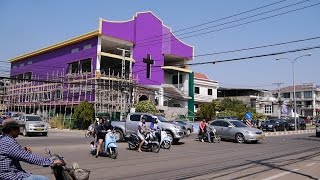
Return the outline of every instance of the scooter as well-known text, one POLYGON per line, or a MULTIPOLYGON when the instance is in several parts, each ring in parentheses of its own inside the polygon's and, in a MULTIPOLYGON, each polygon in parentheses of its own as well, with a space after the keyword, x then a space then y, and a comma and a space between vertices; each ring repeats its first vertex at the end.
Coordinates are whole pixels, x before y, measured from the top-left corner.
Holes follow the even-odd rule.
POLYGON ((167 132, 163 130, 158 130, 153 132, 155 137, 157 132, 160 136, 160 138, 158 138, 159 143, 161 148, 166 149, 170 149, 172 142, 172 141, 167 134, 167 132))
MULTIPOLYGON (((160 150, 160 146, 159 142, 158 142, 156 137, 155 137, 151 134, 147 134, 148 138, 146 138, 145 142, 142 146, 141 148, 145 150, 147 150, 151 151, 155 153, 158 153, 160 150)), ((134 150, 138 148, 139 146, 140 140, 137 134, 131 134, 128 139, 128 143, 129 147, 130 150, 134 150)))
POLYGON ((51 159, 55 160, 57 159, 61 161, 62 163, 62 165, 57 165, 51 166, 52 172, 57 180, 88 180, 90 175, 90 173, 91 171, 84 169, 78 167, 80 166, 76 163, 74 163, 72 167, 67 167, 63 157, 62 156, 55 154, 53 156, 48 148, 44 149, 45 153, 50 155, 51 157, 51 159))
POLYGON ((210 130, 210 137, 208 137, 207 133, 201 134, 200 131, 198 135, 199 141, 202 141, 202 139, 205 141, 209 142, 208 139, 209 138, 211 138, 211 142, 215 143, 219 143, 221 140, 220 136, 216 133, 216 129, 215 129, 211 127, 209 128, 210 130))
POLYGON ((117 155, 118 155, 118 151, 116 143, 116 139, 115 136, 111 130, 108 130, 106 135, 105 137, 104 148, 103 146, 104 151, 110 158, 115 159, 116 159, 117 155))

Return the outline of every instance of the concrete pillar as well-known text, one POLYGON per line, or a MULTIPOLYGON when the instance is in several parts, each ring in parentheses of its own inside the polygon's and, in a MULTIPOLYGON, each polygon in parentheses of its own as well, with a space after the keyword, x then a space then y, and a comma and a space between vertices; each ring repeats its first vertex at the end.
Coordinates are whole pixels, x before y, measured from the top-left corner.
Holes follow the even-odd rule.
POLYGON ((164 92, 162 86, 159 90, 158 99, 159 103, 158 101, 159 105, 160 106, 164 106, 164 92))

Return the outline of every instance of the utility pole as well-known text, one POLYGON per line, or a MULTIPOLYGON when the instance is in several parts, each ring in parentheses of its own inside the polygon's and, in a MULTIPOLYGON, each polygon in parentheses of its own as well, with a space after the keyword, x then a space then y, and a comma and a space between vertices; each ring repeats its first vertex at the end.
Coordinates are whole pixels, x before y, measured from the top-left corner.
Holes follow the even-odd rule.
POLYGON ((281 110, 280 97, 281 97, 280 94, 280 88, 281 90, 280 86, 285 83, 281 82, 275 82, 277 83, 273 83, 273 85, 277 85, 278 95, 278 106, 279 112, 278 117, 280 120, 281 116, 281 110))

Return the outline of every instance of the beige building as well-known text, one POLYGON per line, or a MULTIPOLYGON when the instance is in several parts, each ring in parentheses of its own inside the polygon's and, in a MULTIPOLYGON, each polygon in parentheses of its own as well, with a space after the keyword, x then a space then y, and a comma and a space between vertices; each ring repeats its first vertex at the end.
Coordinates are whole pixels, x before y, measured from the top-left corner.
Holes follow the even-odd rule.
MULTIPOLYGON (((301 85, 296 85, 295 88, 295 93, 297 108, 297 114, 300 116, 306 117, 310 116, 311 117, 315 117, 316 115, 320 115, 320 86, 316 86, 312 84, 305 84, 301 85)), ((293 86, 289 86, 280 89, 281 99, 288 107, 289 116, 293 116, 293 108, 292 108, 294 103, 293 94, 293 86)))
POLYGON ((276 117, 280 116, 280 112, 279 105, 277 98, 275 98, 272 92, 268 90, 260 89, 255 89, 235 88, 219 88, 218 91, 218 98, 220 99, 224 98, 228 98, 240 100, 244 102, 248 106, 255 109, 257 113, 258 112, 268 116, 276 117))

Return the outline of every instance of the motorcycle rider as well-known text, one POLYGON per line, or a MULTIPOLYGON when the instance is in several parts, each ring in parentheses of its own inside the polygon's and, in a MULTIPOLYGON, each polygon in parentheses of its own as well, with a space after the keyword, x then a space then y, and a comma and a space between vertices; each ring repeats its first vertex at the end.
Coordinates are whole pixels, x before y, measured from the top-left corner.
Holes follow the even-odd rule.
POLYGON ((141 150, 142 145, 145 143, 145 135, 147 134, 148 130, 148 128, 146 124, 147 117, 143 115, 141 118, 140 122, 139 123, 137 134, 141 142, 140 143, 137 151, 139 152, 143 152, 141 150))
POLYGON ((22 169, 20 162, 21 160, 27 163, 45 167, 49 166, 58 165, 62 165, 62 162, 59 160, 53 160, 49 158, 40 156, 32 153, 31 148, 27 147, 22 147, 15 139, 19 136, 21 124, 15 120, 10 118, 3 121, 2 126, 3 124, 3 135, 0 136, 0 180, 11 180, 15 179, 24 180, 50 180, 46 177, 41 175, 35 175, 28 173, 22 169))
POLYGON ((206 127, 206 131, 208 142, 211 143, 211 134, 212 130, 209 123, 209 120, 207 120, 205 125, 206 127))
POLYGON ((204 119, 202 119, 201 123, 200 121, 199 130, 199 134, 202 138, 201 139, 202 142, 204 142, 203 136, 205 135, 206 131, 206 120, 204 119))
POLYGON ((151 122, 150 127, 151 130, 156 131, 155 134, 158 140, 160 141, 161 139, 161 135, 159 131, 161 128, 160 127, 158 118, 155 118, 153 122, 151 122))
POLYGON ((106 122, 102 117, 99 121, 99 125, 97 127, 97 138, 98 144, 96 152, 96 156, 94 157, 98 158, 99 154, 102 150, 102 146, 105 141, 105 137, 107 133, 108 130, 113 130, 113 126, 111 125, 111 121, 107 118, 106 122))

